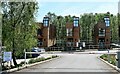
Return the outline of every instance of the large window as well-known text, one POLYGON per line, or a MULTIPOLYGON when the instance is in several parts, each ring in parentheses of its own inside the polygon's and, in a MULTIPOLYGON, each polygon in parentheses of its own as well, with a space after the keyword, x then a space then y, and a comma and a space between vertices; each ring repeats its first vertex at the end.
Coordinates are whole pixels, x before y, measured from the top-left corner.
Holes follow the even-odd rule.
POLYGON ((73 29, 67 29, 67 36, 72 36, 72 32, 73 34, 72 30, 73 29))
POLYGON ((43 44, 43 43, 42 39, 38 39, 38 46, 42 46, 43 44))
POLYGON ((109 17, 105 17, 104 19, 106 26, 110 26, 110 21, 109 17))
POLYGON ((48 17, 44 17, 43 21, 43 25, 46 26, 50 25, 49 24, 49 20, 48 17))
POLYGON ((38 45, 41 46, 43 45, 43 42, 38 42, 38 45))
POLYGON ((105 36, 105 29, 99 28, 99 36, 105 36))
POLYGON ((74 27, 78 27, 79 23, 79 17, 74 17, 74 27))

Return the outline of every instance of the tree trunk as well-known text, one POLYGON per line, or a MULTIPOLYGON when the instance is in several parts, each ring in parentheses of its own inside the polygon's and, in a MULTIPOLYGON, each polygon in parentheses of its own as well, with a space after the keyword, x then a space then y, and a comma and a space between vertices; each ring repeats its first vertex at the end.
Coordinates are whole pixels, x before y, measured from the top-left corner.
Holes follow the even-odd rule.
POLYGON ((14 66, 18 66, 17 65, 15 54, 15 42, 14 37, 15 39, 14 35, 15 37, 15 27, 13 27, 13 39, 12 44, 13 42, 12 46, 13 50, 12 48, 13 52, 12 50, 12 55, 14 66))
POLYGON ((15 53, 14 55, 15 51, 13 47, 13 49, 12 56, 14 65, 17 66, 16 58, 15 57, 15 53))

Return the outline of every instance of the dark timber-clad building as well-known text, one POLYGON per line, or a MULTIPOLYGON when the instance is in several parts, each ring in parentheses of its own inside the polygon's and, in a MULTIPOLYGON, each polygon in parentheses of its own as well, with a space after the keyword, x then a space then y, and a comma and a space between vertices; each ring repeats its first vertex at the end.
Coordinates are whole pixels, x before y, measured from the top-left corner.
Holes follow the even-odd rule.
POLYGON ((104 20, 105 21, 99 22, 94 26, 94 31, 93 40, 95 45, 98 45, 98 48, 101 49, 106 49, 110 48, 111 35, 110 26, 110 22, 109 17, 105 17, 104 20))
POLYGON ((66 47, 72 48, 71 47, 75 48, 79 47, 80 37, 80 28, 79 21, 79 17, 75 17, 74 16, 73 21, 72 23, 67 22, 66 25, 66 47))
POLYGON ((56 34, 56 29, 54 25, 50 24, 49 18, 48 17, 44 17, 43 19, 43 23, 36 23, 39 25, 39 29, 37 31, 38 45, 38 47, 41 47, 39 48, 44 47, 49 47, 55 45, 56 41, 56 36, 55 32, 56 34))

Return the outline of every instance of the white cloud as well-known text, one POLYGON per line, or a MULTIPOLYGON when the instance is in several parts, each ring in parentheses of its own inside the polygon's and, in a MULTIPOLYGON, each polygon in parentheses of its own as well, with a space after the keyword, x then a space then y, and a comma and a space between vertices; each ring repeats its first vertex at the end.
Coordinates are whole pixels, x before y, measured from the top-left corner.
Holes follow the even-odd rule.
POLYGON ((70 15, 68 14, 75 16, 73 15, 78 16, 80 16, 80 14, 89 13, 105 13, 109 12, 115 15, 118 13, 118 3, 103 3, 105 4, 95 5, 87 7, 86 5, 83 9, 81 6, 76 7, 72 6, 74 7, 70 7, 63 10, 65 11, 60 11, 62 12, 58 15, 64 15, 62 16, 70 15))
POLYGON ((104 13, 109 12, 113 14, 117 14, 118 12, 118 3, 112 3, 114 4, 110 3, 112 4, 105 4, 100 6, 94 9, 96 10, 92 11, 95 13, 104 13))
POLYGON ((68 15, 77 16, 79 17, 81 13, 82 14, 85 12, 87 12, 85 11, 91 9, 89 8, 84 8, 84 9, 80 7, 70 7, 66 9, 63 10, 65 11, 60 11, 62 12, 58 15, 63 15, 64 16, 68 15))

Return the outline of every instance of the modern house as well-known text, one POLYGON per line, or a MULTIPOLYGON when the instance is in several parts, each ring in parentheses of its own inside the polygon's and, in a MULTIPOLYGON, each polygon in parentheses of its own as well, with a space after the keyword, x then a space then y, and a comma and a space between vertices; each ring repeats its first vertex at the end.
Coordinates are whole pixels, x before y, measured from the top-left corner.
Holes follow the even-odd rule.
POLYGON ((73 21, 72 23, 68 22, 66 24, 66 47, 71 48, 78 48, 79 47, 80 37, 80 28, 79 21, 79 17, 75 17, 74 16, 73 21))
POLYGON ((50 17, 44 17, 43 19, 43 23, 36 23, 39 25, 39 29, 37 31, 38 45, 38 47, 49 47, 55 45, 56 41, 56 36, 55 32, 56 34, 56 30, 55 26, 50 23, 49 18, 50 17))
POLYGON ((104 20, 105 21, 101 21, 97 23, 94 27, 93 40, 95 42, 92 42, 96 45, 98 45, 98 48, 101 49, 106 49, 110 48, 111 34, 110 26, 110 22, 109 17, 105 17, 104 20))

